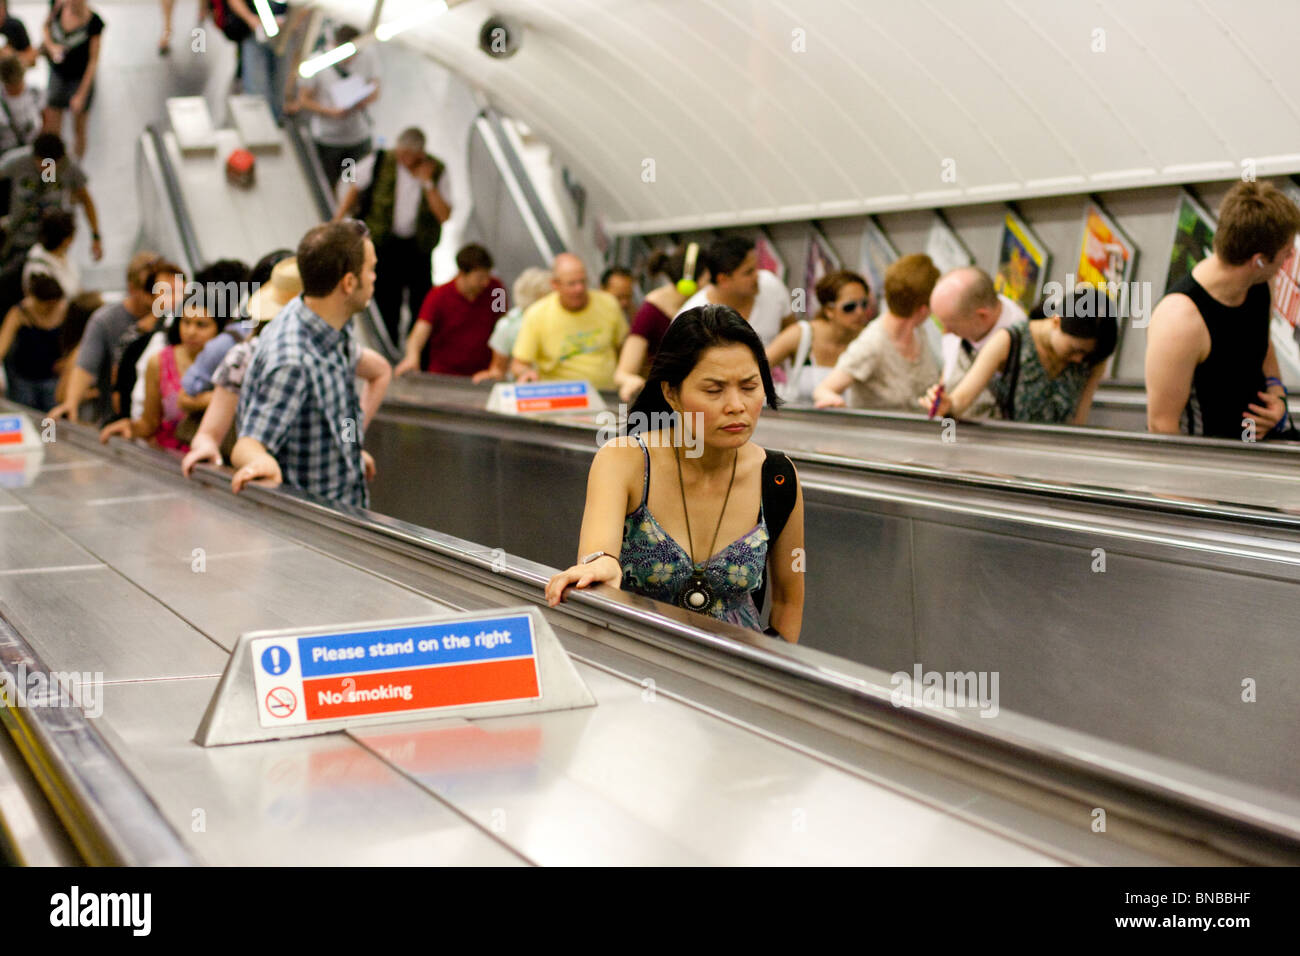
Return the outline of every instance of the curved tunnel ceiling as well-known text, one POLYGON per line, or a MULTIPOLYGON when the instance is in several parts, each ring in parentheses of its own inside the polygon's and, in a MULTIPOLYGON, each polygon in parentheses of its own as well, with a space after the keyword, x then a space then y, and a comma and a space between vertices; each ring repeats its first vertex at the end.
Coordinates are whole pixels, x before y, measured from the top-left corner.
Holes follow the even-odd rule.
MULTIPOLYGON (((1300 35, 1300 2, 1257 0, 1247 6, 1222 0, 612 0, 464 0, 398 37, 463 77, 502 112, 526 122, 586 184, 611 233, 653 233, 1204 180, 1235 178, 1251 168, 1260 176, 1300 171, 1300 84, 1295 84, 1294 38, 1300 35), (479 28, 491 13, 523 25, 522 48, 510 59, 493 60, 478 49, 479 28)), ((314 5, 363 28, 367 5, 354 0, 320 0, 314 5)), ((424 5, 425 0, 386 0, 382 19, 387 23, 424 5)))

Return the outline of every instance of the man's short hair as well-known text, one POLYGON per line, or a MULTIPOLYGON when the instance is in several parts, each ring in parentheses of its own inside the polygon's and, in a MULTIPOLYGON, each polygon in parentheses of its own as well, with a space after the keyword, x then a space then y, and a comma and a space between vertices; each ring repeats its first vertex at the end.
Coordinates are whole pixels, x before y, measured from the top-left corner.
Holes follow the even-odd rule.
POLYGON ((362 34, 357 28, 349 24, 344 24, 335 31, 335 38, 337 43, 341 45, 355 40, 362 34))
POLYGON ((1224 263, 1235 266, 1244 264, 1258 253, 1270 260, 1283 248, 1292 243, 1300 227, 1300 209, 1284 194, 1269 182, 1238 182, 1229 191, 1219 208, 1218 223, 1213 242, 1214 251, 1224 263))
POLYGON ((980 308, 996 308, 1000 302, 992 278, 984 270, 977 267, 967 267, 963 270, 969 274, 963 286, 961 295, 956 304, 957 314, 961 316, 968 316, 980 308))
POLYGON ((491 256, 487 249, 481 245, 472 243, 465 246, 457 252, 455 260, 458 270, 462 273, 468 273, 475 270, 482 269, 491 270, 494 264, 491 256))
POLYGON ((721 237, 713 241, 708 247, 705 258, 711 274, 716 281, 718 276, 731 274, 737 270, 751 251, 755 248, 755 242, 747 237, 734 235, 721 237))
POLYGON ((409 127, 401 132, 398 137, 395 145, 399 148, 411 149, 422 152, 425 148, 426 142, 425 134, 417 127, 409 127))
POLYGON ((155 265, 163 260, 157 252, 142 250, 133 255, 128 264, 126 271, 126 281, 128 289, 147 289, 146 279, 150 276, 155 265))
POLYGON ((6 86, 11 86, 23 80, 25 73, 25 68, 17 56, 11 50, 0 55, 0 82, 6 86))
POLYGON ((62 139, 57 133, 45 132, 38 135, 33 142, 33 151, 35 156, 40 159, 50 159, 57 162, 65 157, 66 151, 65 145, 62 139))
POLYGON ((156 287, 159 283, 168 282, 179 282, 183 287, 185 280, 184 271, 181 266, 162 257, 158 257, 149 264, 144 273, 142 288, 152 295, 156 294, 156 287))
POLYGON ((365 241, 369 234, 363 222, 352 219, 318 225, 309 230, 302 239, 297 250, 297 262, 305 296, 324 297, 332 293, 347 274, 360 275, 365 259, 365 241))
POLYGON ((621 266, 615 265, 604 270, 600 277, 600 288, 605 289, 613 277, 618 276, 633 280, 633 275, 630 270, 621 266))
POLYGON ((940 277, 940 272, 928 255, 921 253, 902 256, 887 268, 884 277, 884 293, 886 305, 890 313, 901 318, 911 317, 920 307, 927 306, 935 285, 940 277))
POLYGON ((48 251, 52 251, 75 233, 75 220, 72 214, 62 209, 54 209, 43 214, 39 224, 39 244, 48 251))

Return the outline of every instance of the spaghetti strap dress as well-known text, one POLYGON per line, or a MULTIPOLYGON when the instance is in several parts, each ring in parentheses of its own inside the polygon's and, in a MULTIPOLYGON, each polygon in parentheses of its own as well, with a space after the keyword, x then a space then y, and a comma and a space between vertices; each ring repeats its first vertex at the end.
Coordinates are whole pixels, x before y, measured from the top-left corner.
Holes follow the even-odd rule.
MULTIPOLYGON (((623 569, 622 588, 672 605, 695 569, 690 556, 676 540, 667 534, 648 508, 650 461, 647 447, 639 434, 634 437, 642 449, 645 460, 644 490, 639 507, 626 517, 619 562, 623 569)), ((703 563, 703 569, 715 596, 713 603, 701 612, 720 620, 761 631, 759 608, 755 604, 754 593, 763 583, 769 536, 760 503, 758 522, 752 529, 703 563)))

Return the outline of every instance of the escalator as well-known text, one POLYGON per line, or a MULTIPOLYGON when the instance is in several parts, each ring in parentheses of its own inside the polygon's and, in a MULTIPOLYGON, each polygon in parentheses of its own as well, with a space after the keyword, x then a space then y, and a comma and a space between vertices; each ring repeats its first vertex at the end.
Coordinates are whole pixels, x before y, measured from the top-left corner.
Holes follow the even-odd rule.
MULTIPOLYGON (((1015 865, 1300 862, 1300 800, 1014 712, 1004 694, 1001 708, 896 706, 890 674, 611 591, 581 594, 545 615, 599 703, 593 708, 506 718, 419 722, 310 738, 202 749, 191 738, 237 634, 245 631, 540 603, 549 567, 374 513, 334 509, 286 490, 256 488, 232 497, 226 473, 208 468, 186 483, 173 456, 121 441, 104 448, 87 428, 62 425, 27 484, 0 492, 4 572, 0 579, 3 667, 103 673, 102 717, 40 707, 0 711, 47 806, 29 816, 46 822, 45 843, 69 843, 83 862, 164 862, 174 864, 993 863, 1015 865), (192 547, 207 547, 206 571, 194 574, 192 547), (1099 806, 1107 811, 1104 831, 1090 825, 1099 806)), ((31 827, 10 853, 33 862, 39 849, 31 827)))
MULTIPOLYGON (((1300 574, 1300 544, 1294 500, 1296 448, 1282 444, 1243 449, 1232 443, 1006 423, 959 424, 956 442, 944 442, 937 424, 911 416, 859 413, 829 415, 792 409, 763 419, 756 440, 792 454, 805 486, 810 563, 803 646, 780 653, 816 654, 818 674, 866 667, 880 689, 899 671, 998 672, 1005 711, 1071 743, 1069 752, 1093 755, 1118 747, 1128 754, 1124 768, 1159 768, 1159 780, 1186 782, 1212 806, 1240 802, 1223 780, 1240 781, 1265 818, 1286 817, 1300 794, 1300 767, 1287 744, 1300 714, 1300 654, 1293 639, 1300 617, 1290 599, 1300 574)), ((429 527, 462 540, 471 555, 509 554, 534 564, 534 584, 573 560, 589 461, 597 446, 596 423, 506 420, 483 412, 487 390, 419 376, 396 382, 366 440, 379 465, 373 508, 398 520, 398 539, 429 527)), ((622 596, 583 596, 566 613, 580 613, 588 600, 626 600, 657 622, 678 612, 622 596)), ((363 314, 357 324, 362 338, 383 336, 382 324, 363 314)), ((312 523, 343 521, 319 508, 308 511, 312 523)))
MULTIPOLYGON (((916 467, 880 467, 825 453, 848 430, 868 447, 895 439, 892 428, 832 427, 823 432, 774 414, 760 421, 755 440, 789 452, 804 482, 807 568, 803 645, 890 672, 910 671, 917 661, 936 671, 999 671, 1009 706, 1026 714, 1196 765, 1300 796, 1300 766, 1285 743, 1300 716, 1300 649, 1294 639, 1300 620, 1292 595, 1300 577, 1300 537, 1295 516, 1280 510, 1189 501, 1127 489, 1093 489, 916 467), (1243 706, 1243 680, 1269 682, 1271 698, 1243 706)), ((366 437, 379 469, 371 495, 374 510, 561 568, 575 561, 589 465, 600 440, 593 423, 508 419, 481 411, 487 390, 444 378, 397 381, 366 437)), ((1075 457, 1091 456, 1106 439, 1085 434, 1075 457)), ((1111 465, 1151 468, 1136 448, 1111 465)), ((1209 464, 1197 464, 1188 476, 1166 461, 1171 481, 1191 481, 1209 464)), ((1016 425, 995 430, 1014 446, 1016 425)), ((897 422, 903 434, 929 423, 897 422)), ((1276 449, 1280 473, 1292 451, 1276 449)), ((1197 449, 1213 463, 1215 448, 1197 449)))

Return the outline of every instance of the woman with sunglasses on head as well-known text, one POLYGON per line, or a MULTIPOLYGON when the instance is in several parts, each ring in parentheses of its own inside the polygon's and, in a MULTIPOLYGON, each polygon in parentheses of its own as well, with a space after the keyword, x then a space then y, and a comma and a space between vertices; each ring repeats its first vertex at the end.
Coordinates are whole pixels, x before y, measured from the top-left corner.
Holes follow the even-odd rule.
POLYGON ((630 426, 650 425, 629 438, 616 438, 600 448, 591 467, 577 564, 551 578, 546 591, 550 606, 558 604, 567 588, 604 583, 759 631, 763 589, 771 595, 770 634, 794 643, 800 635, 803 601, 803 502, 796 473, 788 458, 755 445, 750 439, 764 403, 775 409, 779 403, 760 339, 748 322, 728 306, 705 305, 679 315, 665 333, 643 388, 629 416, 630 426))
POLYGON ((930 314, 929 297, 940 274, 929 257, 922 253, 901 257, 886 270, 884 285, 886 311, 844 349, 835 367, 815 389, 813 398, 816 408, 841 407, 886 410, 914 411, 917 400, 939 375, 939 367, 920 329, 930 314))
POLYGON ((816 284, 815 293, 821 307, 812 320, 802 320, 784 329, 767 349, 768 361, 775 367, 789 360, 791 364, 786 373, 788 383, 779 390, 783 401, 811 405, 817 387, 830 373, 847 347, 877 314, 877 302, 866 279, 851 270, 837 270, 827 274, 816 284))

